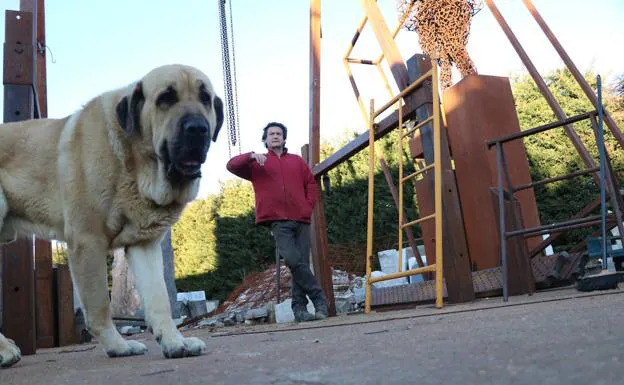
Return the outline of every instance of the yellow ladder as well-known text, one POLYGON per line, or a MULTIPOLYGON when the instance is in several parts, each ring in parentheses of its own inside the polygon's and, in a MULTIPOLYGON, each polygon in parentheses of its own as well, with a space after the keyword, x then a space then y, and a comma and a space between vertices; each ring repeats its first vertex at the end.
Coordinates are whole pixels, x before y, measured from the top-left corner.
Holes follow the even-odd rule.
POLYGON ((439 102, 438 75, 437 62, 433 60, 430 70, 394 97, 377 111, 374 107, 374 98, 370 102, 369 135, 369 165, 368 188, 367 256, 366 265, 365 313, 369 313, 371 304, 371 290, 372 284, 382 281, 410 276, 427 272, 435 272, 435 291, 437 308, 443 308, 443 236, 441 215, 442 211, 442 186, 441 147, 441 110, 439 102), (375 118, 398 102, 398 112, 399 120, 398 124, 399 134, 399 199, 398 272, 385 275, 381 277, 371 277, 373 253, 373 216, 375 151, 374 147, 375 137, 375 118), (402 271, 402 233, 405 228, 431 219, 435 219, 435 237, 436 263, 424 267, 402 271), (403 224, 403 183, 431 169, 434 169, 434 213, 403 224), (403 177, 403 140, 430 122, 433 122, 434 162, 407 176, 403 177), (432 85, 432 93, 433 111, 432 115, 404 133, 403 128, 402 99, 423 85, 427 79, 431 79, 432 85))

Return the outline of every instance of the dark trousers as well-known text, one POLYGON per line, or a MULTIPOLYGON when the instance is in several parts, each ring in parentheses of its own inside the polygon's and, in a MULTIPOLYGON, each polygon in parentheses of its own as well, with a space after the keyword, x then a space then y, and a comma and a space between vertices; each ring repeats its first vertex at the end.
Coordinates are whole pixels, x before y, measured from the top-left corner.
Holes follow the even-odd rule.
POLYGON ((325 296, 323 291, 315 277, 312 273, 309 266, 310 240, 310 224, 294 221, 276 221, 271 224, 271 229, 280 255, 284 260, 291 272, 292 278, 292 310, 306 310, 308 302, 306 295, 316 304, 325 301, 325 296))

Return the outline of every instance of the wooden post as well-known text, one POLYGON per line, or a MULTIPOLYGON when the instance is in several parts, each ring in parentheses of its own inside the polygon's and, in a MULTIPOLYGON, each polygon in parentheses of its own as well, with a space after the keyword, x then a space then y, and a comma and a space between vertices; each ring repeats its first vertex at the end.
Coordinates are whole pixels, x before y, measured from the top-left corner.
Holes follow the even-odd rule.
MULTIPOLYGON (((35 238, 35 292, 37 336, 37 348, 48 348, 54 346, 54 311, 52 253, 51 242, 35 238)), ((44 0, 20 0, 20 8, 21 12, 30 12, 33 16, 33 23, 31 44, 33 49, 33 72, 30 80, 34 90, 34 95, 36 99, 35 118, 47 118, 47 85, 45 48, 45 7, 44 0)))
MULTIPOLYGON (((24 355, 34 354, 36 350, 36 324, 34 271, 33 254, 33 237, 25 237, 3 247, 3 278, 3 329, 6 336, 15 340, 24 355)), ((33 13, 29 12, 5 11, 5 22, 4 67, 3 75, 4 93, 4 122, 22 121, 33 118, 36 106, 33 87, 34 77, 34 52, 33 37, 34 28, 33 13)))
MULTIPOLYGON (((308 164, 313 167, 320 162, 320 91, 321 51, 320 47, 321 31, 321 0, 311 0, 310 5, 310 110, 309 133, 309 151, 308 164)), ((327 297, 330 317, 336 314, 331 269, 328 263, 328 245, 324 206, 320 177, 316 178, 317 186, 317 203, 313 213, 311 225, 311 247, 314 270, 327 297)))

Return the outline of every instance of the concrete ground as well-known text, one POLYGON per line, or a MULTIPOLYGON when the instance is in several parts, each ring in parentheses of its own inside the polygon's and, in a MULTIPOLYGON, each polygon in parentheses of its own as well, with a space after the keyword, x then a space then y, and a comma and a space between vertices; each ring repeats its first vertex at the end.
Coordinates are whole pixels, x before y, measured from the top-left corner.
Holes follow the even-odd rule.
POLYGON ((16 366, 0 371, 0 385, 64 384, 261 384, 284 385, 341 384, 538 384, 624 384, 624 290, 584 293, 568 288, 537 293, 532 296, 511 297, 507 304, 500 297, 480 300, 470 304, 450 305, 440 311, 428 305, 407 310, 345 316, 304 324, 271 324, 222 328, 212 332, 205 329, 190 330, 184 333, 204 338, 209 344, 209 352, 201 357, 170 360, 164 358, 150 334, 142 334, 132 337, 145 342, 150 350, 145 356, 108 359, 96 343, 39 350, 36 355, 24 357, 16 366))

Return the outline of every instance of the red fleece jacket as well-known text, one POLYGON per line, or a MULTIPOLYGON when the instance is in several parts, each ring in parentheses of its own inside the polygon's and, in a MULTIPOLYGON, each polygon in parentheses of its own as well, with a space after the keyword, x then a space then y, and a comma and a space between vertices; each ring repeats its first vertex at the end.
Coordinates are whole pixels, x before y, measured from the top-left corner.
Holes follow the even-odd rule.
POLYGON ((251 158, 251 152, 233 157, 227 164, 227 169, 234 174, 244 179, 251 181, 255 192, 256 208, 256 224, 277 220, 291 220, 309 223, 314 205, 316 201, 316 183, 308 165, 300 156, 287 153, 286 149, 279 158, 273 151, 268 150, 266 163, 262 166, 251 158))

